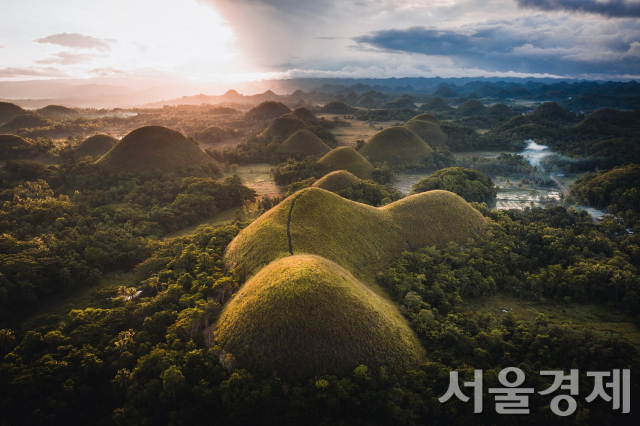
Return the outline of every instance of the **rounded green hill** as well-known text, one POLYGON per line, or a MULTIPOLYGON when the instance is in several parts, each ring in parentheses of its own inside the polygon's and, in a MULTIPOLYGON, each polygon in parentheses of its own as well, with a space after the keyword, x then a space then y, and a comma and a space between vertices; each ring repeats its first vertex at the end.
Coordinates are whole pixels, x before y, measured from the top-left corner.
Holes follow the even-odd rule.
POLYGON ((454 108, 448 105, 443 99, 439 97, 435 97, 425 104, 421 105, 419 109, 423 111, 449 112, 454 111, 454 108))
POLYGON ((179 132, 165 127, 157 126, 146 126, 136 129, 128 134, 97 162, 99 166, 113 173, 123 172, 128 173, 141 173, 145 172, 160 173, 177 173, 190 168, 215 167, 215 161, 208 155, 195 143, 179 132))
POLYGON ((15 129, 13 130, 30 128, 45 127, 52 125, 52 121, 37 114, 27 113, 28 114, 18 115, 12 118, 12 119, 1 126, 0 127, 8 129, 15 129))
POLYGON ((305 107, 299 107, 292 111, 293 116, 294 115, 303 121, 306 122, 312 123, 313 122, 318 121, 318 118, 312 111, 305 107))
POLYGON ((311 132, 305 129, 301 129, 296 132, 285 140, 281 146, 282 150, 297 153, 308 155, 324 155, 332 149, 317 136, 311 132))
POLYGON ((551 121, 573 121, 573 115, 567 110, 555 102, 544 102, 534 109, 532 114, 541 118, 551 121))
POLYGON ((26 158, 27 156, 33 152, 33 145, 26 140, 18 136, 10 134, 0 134, 0 160, 14 160, 26 158))
POLYGON ((307 128, 306 124, 298 117, 292 114, 286 114, 276 119, 259 135, 262 137, 270 137, 273 139, 278 139, 282 140, 287 138, 299 130, 307 128))
POLYGON ((11 120, 16 116, 25 114, 28 112, 18 106, 12 103, 4 102, 0 102, 0 125, 11 120))
POLYGON ((59 118, 71 116, 76 114, 76 111, 70 108, 58 105, 49 105, 36 111, 37 113, 45 117, 52 118, 59 118))
POLYGON ((339 147, 329 152, 318 161, 327 171, 345 170, 362 179, 372 179, 373 165, 357 151, 351 147, 339 147))
POLYGON ((429 114, 422 114, 415 117, 405 123, 405 127, 411 130, 421 138, 431 147, 446 147, 448 143, 448 136, 441 128, 441 122, 433 116, 429 114))
POLYGON ((362 181, 351 173, 345 170, 337 170, 326 175, 314 183, 313 186, 319 188, 332 192, 337 192, 352 186, 362 181))
POLYGON ((88 138, 79 144, 74 149, 74 155, 79 157, 90 156, 94 157, 101 156, 105 154, 118 143, 118 140, 108 135, 101 134, 97 134, 88 138))
POLYGON ((484 114, 486 107, 479 100, 471 99, 466 101, 457 108, 457 113, 463 116, 469 116, 480 115, 484 114))
POLYGON ((343 102, 337 101, 333 101, 321 107, 320 111, 325 113, 340 114, 348 114, 354 112, 353 108, 343 102))
POLYGON ((216 325, 216 338, 221 348, 235 356, 240 367, 270 375, 274 374, 289 379, 305 379, 316 375, 348 374, 361 363, 376 371, 384 365, 392 371, 405 369, 420 362, 424 357, 424 350, 404 319, 393 305, 369 289, 343 268, 327 259, 311 255, 296 255, 274 262, 263 269, 246 283, 224 309, 216 325))
POLYGON ((368 282, 373 282, 373 275, 381 265, 394 259, 404 250, 464 241, 477 235, 486 225, 482 215, 459 196, 448 191, 432 191, 411 196, 379 208, 351 201, 319 188, 312 187, 297 192, 263 215, 242 231, 230 244, 225 255, 225 260, 229 266, 239 266, 245 274, 251 275, 273 261, 294 254, 317 254, 335 262, 360 278, 368 278, 368 282))
POLYGON ((432 151, 429 145, 419 136, 407 127, 395 126, 383 130, 371 137, 362 147, 359 152, 372 163, 382 163, 386 162, 390 166, 404 166, 419 165, 423 163, 425 159, 432 151))
POLYGON ((511 108, 506 105, 502 103, 498 103, 486 108, 485 113, 486 115, 495 116, 510 117, 515 115, 515 112, 511 108))
POLYGON ((368 95, 366 95, 361 98, 356 104, 356 106, 369 109, 378 107, 378 103, 372 96, 368 95))
POLYGON ((251 120, 268 120, 277 118, 287 113, 291 112, 290 108, 280 102, 272 101, 266 101, 248 111, 245 115, 245 118, 251 120))

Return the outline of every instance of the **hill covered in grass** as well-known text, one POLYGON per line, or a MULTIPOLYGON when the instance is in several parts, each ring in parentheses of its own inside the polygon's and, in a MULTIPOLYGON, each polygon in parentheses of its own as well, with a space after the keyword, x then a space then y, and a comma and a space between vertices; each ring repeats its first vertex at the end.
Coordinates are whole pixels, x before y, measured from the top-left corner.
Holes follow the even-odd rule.
POLYGON ((296 132, 285 140, 281 146, 281 150, 308 155, 324 155, 331 151, 331 148, 317 136, 311 132, 305 129, 301 129, 296 132))
POLYGON ((361 179, 360 179, 351 173, 345 170, 337 170, 326 175, 314 183, 312 187, 320 188, 334 193, 342 190, 361 182, 361 179))
POLYGON ((395 126, 383 130, 372 137, 360 148, 359 152, 372 163, 382 163, 386 162, 390 167, 399 166, 404 166, 421 165, 429 154, 433 151, 425 141, 410 129, 406 127, 395 126))
POLYGON ((466 101, 458 107, 456 112, 460 115, 465 116, 480 115, 484 114, 486 107, 479 100, 471 99, 466 101))
POLYGON ((148 172, 161 174, 168 173, 177 173, 190 168, 197 168, 210 167, 217 170, 214 160, 208 155, 195 143, 179 132, 162 126, 146 126, 136 129, 128 134, 97 162, 99 166, 113 173, 139 173, 148 172))
POLYGON ((318 118, 312 111, 305 107, 299 107, 292 111, 293 116, 294 115, 303 121, 308 123, 312 123, 318 121, 318 118))
POLYGON ((0 127, 6 129, 15 130, 33 128, 50 126, 52 123, 52 121, 37 114, 27 113, 28 114, 19 115, 15 116, 9 121, 5 123, 0 127))
POLYGON ((21 137, 10 134, 0 134, 0 161, 21 159, 25 158, 34 151, 31 143, 21 137))
POLYGON ((279 139, 280 140, 284 140, 298 131, 307 128, 307 126, 301 119, 294 115, 288 113, 276 119, 260 134, 260 137, 269 137, 273 140, 279 139))
POLYGON ((271 262, 282 257, 299 254, 315 254, 333 261, 360 278, 372 282, 372 274, 380 265, 392 260, 405 250, 434 245, 442 246, 452 241, 460 243, 477 235, 485 227, 485 221, 481 214, 459 196, 447 191, 432 191, 411 196, 383 207, 377 208, 348 200, 330 192, 317 188, 306 188, 292 195, 263 215, 242 231, 230 244, 224 259, 230 267, 239 266, 245 274, 252 275, 271 262))
POLYGON ((354 112, 353 108, 343 102, 337 101, 333 101, 323 106, 320 111, 324 113, 341 114, 348 114, 354 112))
POLYGON ((419 108, 422 111, 447 112, 452 112, 456 110, 448 104, 441 97, 435 97, 426 103, 421 105, 419 108))
POLYGON ((404 126, 412 131, 421 138, 431 147, 439 147, 443 148, 447 146, 448 142, 448 136, 441 128, 441 122, 435 117, 429 114, 421 114, 408 121, 404 126))
POLYGON ((544 102, 538 106, 533 110, 532 114, 543 119, 551 121, 556 121, 569 122, 574 121, 575 115, 556 103, 557 102, 544 102))
POLYGON ((118 143, 118 139, 112 137, 108 135, 101 134, 97 134, 86 139, 74 148, 74 155, 78 157, 91 156, 95 157, 104 155, 105 154, 118 143))
POLYGON ((16 116, 26 114, 27 111, 15 104, 6 102, 0 102, 0 124, 2 124, 9 121, 16 116))
POLYGON ((372 177, 373 165, 357 151, 351 147, 340 147, 335 149, 334 149, 321 158, 318 162, 325 170, 330 171, 345 170, 362 179, 371 179, 372 177))
POLYGON ((356 106, 363 108, 377 108, 379 105, 377 101, 371 96, 370 95, 366 95, 361 98, 356 104, 356 106))
POLYGON ((496 197, 498 188, 493 183, 491 179, 480 172, 475 170, 461 167, 450 167, 438 171, 433 174, 422 179, 412 187, 411 194, 416 194, 434 190, 445 190, 455 193, 459 195, 469 202, 484 202, 489 204, 494 202, 496 197))
POLYGON ((74 115, 76 114, 76 111, 70 108, 64 106, 58 105, 49 105, 45 107, 37 110, 37 113, 44 117, 53 118, 62 118, 74 115))
POLYGON ((245 119, 252 120, 269 120, 277 118, 287 113, 291 112, 290 108, 280 102, 274 101, 266 101, 248 111, 245 115, 245 119))
POLYGON ((342 267, 322 257, 307 254, 286 257, 268 265, 247 282, 224 309, 216 325, 216 338, 221 348, 235 356, 240 367, 268 375, 274 374, 289 379, 304 379, 315 375, 344 374, 352 372, 360 364, 376 371, 384 365, 392 371, 404 370, 424 359, 424 350, 395 306, 368 288, 342 267))

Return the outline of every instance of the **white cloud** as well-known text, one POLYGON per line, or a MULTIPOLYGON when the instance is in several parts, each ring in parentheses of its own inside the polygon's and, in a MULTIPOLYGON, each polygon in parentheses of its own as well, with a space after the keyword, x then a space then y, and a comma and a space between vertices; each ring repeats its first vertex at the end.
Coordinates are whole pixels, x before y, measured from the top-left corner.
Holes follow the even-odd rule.
POLYGON ((94 49, 100 51, 106 51, 111 50, 110 43, 114 43, 117 41, 110 39, 100 39, 77 33, 68 33, 64 32, 62 33, 56 34, 34 40, 34 42, 44 44, 51 44, 66 47, 84 49, 94 49))

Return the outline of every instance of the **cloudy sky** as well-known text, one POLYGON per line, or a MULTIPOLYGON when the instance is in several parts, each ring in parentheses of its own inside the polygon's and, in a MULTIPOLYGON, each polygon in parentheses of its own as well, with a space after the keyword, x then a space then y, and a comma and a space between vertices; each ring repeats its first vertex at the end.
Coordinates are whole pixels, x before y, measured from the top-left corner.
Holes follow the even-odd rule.
POLYGON ((197 82, 218 81, 241 81, 268 78, 308 77, 507 76, 550 76, 599 79, 626 79, 640 77, 640 0, 313 0, 113 0, 102 2, 79 0, 22 0, 3 1, 0 19, 0 80, 19 80, 53 78, 89 78, 124 82, 134 79, 149 81, 173 79, 197 82))

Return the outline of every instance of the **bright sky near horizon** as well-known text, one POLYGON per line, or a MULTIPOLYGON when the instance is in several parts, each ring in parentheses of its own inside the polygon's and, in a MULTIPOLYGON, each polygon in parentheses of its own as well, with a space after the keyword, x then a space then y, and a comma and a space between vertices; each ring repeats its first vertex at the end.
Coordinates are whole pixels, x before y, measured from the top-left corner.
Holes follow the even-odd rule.
POLYGON ((0 80, 23 80, 41 78, 108 78, 114 81, 176 79, 188 81, 242 81, 266 78, 308 77, 509 76, 553 76, 608 79, 637 78, 640 74, 640 1, 636 0, 341 0, 316 0, 312 2, 295 0, 116 0, 89 3, 85 0, 2 0, 0 19, 0 80))

